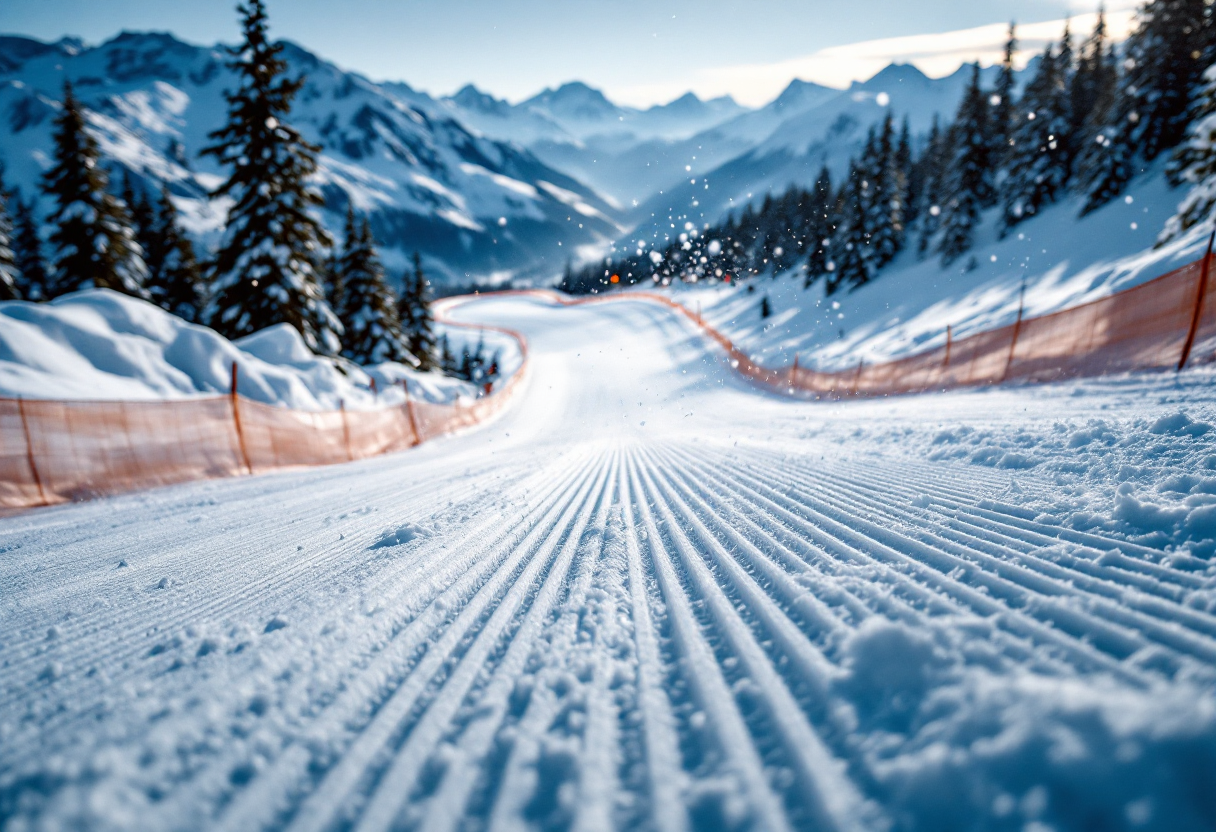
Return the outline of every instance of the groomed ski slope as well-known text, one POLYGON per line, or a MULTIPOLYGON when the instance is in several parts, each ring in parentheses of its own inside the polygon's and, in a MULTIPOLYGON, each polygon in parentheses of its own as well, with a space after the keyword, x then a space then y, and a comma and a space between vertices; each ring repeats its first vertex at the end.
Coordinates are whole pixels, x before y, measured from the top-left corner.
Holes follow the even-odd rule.
POLYGON ((525 388, 497 422, 402 454, 328 468, 190 485, 12 516, 0 524, 0 829, 391 830, 636 829, 1209 830, 1216 826, 1216 453, 1216 400, 1209 371, 859 402, 819 403, 784 400, 745 386, 687 324, 660 307, 628 302, 567 308, 519 298, 477 300, 452 315, 524 330, 533 353, 525 388))

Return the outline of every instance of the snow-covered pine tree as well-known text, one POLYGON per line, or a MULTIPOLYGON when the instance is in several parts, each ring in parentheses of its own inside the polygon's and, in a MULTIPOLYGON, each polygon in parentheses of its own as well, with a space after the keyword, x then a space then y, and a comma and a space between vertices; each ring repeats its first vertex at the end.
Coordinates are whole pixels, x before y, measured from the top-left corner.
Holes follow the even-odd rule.
POLYGON ((397 314, 396 299, 386 282, 384 270, 376 251, 369 223, 366 218, 356 221, 352 218, 348 225, 341 267, 344 285, 340 317, 344 330, 342 354, 359 364, 370 365, 388 361, 415 364, 397 314))
POLYGON ((179 318, 192 322, 200 322, 205 305, 205 293, 200 270, 192 243, 179 227, 177 211, 167 185, 163 185, 156 204, 150 207, 147 230, 143 234, 145 257, 149 272, 146 286, 152 301, 179 318))
POLYGON ((154 222, 154 213, 151 205, 142 189, 136 191, 130 172, 124 172, 121 198, 127 208, 133 230, 137 241, 145 253, 146 264, 147 236, 154 222))
POLYGON ((945 180, 948 173, 948 151, 947 131, 941 131, 938 117, 935 113, 923 154, 916 163, 920 185, 918 189, 918 205, 916 211, 920 231, 918 249, 918 255, 924 255, 940 227, 941 206, 945 180))
POLYGON ((1069 92, 1069 133, 1074 153, 1073 168, 1078 170, 1081 158, 1092 139, 1095 128, 1107 120, 1109 112, 1101 112, 1101 108, 1110 106, 1113 100, 1112 93, 1117 74, 1112 55, 1108 55, 1107 31, 1104 10, 1100 9, 1094 30, 1082 44, 1078 54, 1077 67, 1072 76, 1069 92))
POLYGON ((287 65, 280 56, 283 46, 269 42, 264 0, 248 0, 238 8, 242 18, 243 42, 231 50, 230 67, 241 78, 239 88, 226 94, 229 111, 227 125, 209 135, 213 143, 202 151, 230 169, 229 179, 210 194, 212 198, 227 197, 233 200, 221 244, 211 269, 211 297, 207 313, 209 324, 230 338, 246 336, 273 324, 287 322, 297 329, 312 351, 334 355, 340 347, 341 324, 326 300, 319 280, 322 252, 332 241, 310 211, 323 201, 305 182, 315 170, 318 148, 305 141, 298 131, 286 124, 292 102, 304 79, 282 77, 287 65))
POLYGON ((875 140, 869 142, 863 156, 863 164, 870 180, 865 207, 869 214, 867 222, 875 271, 890 262, 902 247, 904 231, 904 191, 907 176, 898 167, 896 156, 897 149, 892 116, 888 113, 875 140))
POLYGON ((1124 73, 1111 119, 1087 149, 1084 186, 1088 197, 1083 213, 1093 210, 1122 192, 1128 181, 1143 167, 1140 160, 1149 161, 1178 144, 1186 132, 1192 95, 1206 67, 1212 63, 1215 29, 1207 0, 1149 0, 1139 11, 1137 25, 1124 46, 1124 73))
POLYGON ((1063 192, 1068 176, 1067 134, 1069 130, 1068 93, 1059 57, 1049 43, 1042 57, 1034 76, 1027 85, 1018 109, 1009 154, 1009 171, 1002 188, 1004 198, 1002 232, 1037 214, 1044 205, 1053 201, 1063 192))
POLYGON ((943 264, 950 264, 971 247, 976 227, 980 221, 981 209, 992 204, 995 198, 992 180, 990 139, 987 134, 988 99, 980 88, 979 66, 975 63, 970 82, 962 100, 957 118, 950 132, 949 162, 945 182, 941 240, 938 245, 943 264))
POLYGON ((1016 104, 1015 99, 1016 81, 1013 62, 1017 49, 1016 23, 1010 22, 1004 53, 991 99, 990 126, 990 133, 992 141, 991 163, 995 169, 1005 168, 1013 128, 1016 104))
POLYGON ((42 252, 42 244, 32 203, 15 200, 16 229, 13 244, 15 263, 20 280, 19 288, 24 299, 33 301, 44 300, 50 297, 48 275, 42 252))
POLYGON ((9 208, 12 197, 3 183, 3 166, 0 164, 0 300, 14 300, 22 298, 21 285, 22 281, 14 250, 14 220, 9 208))
POLYGON ((900 197, 903 214, 903 224, 904 228, 902 244, 906 244, 907 230, 916 219, 917 193, 920 183, 914 156, 909 120, 906 114, 902 121, 894 159, 900 186, 900 197))
MULTIPOLYGON (((430 307, 431 300, 428 281, 423 269, 420 254, 415 251, 412 258, 412 270, 408 270, 403 277, 403 290, 398 306, 398 313, 409 350, 418 361, 417 368, 424 371, 433 370, 436 365, 436 339, 430 307)), ((568 261, 567 269, 571 268, 568 261)))
POLYGON ((1204 73, 1204 84, 1196 98, 1194 116, 1185 142, 1178 147, 1171 161, 1173 178, 1191 187, 1174 215, 1168 219, 1156 243, 1161 245, 1180 236, 1196 225, 1211 224, 1216 213, 1216 63, 1204 73))
POLYGON ((835 231, 835 222, 834 209, 835 199, 829 170, 825 164, 820 170, 811 193, 812 212, 808 230, 808 251, 807 270, 804 282, 804 288, 808 288, 828 271, 829 253, 832 237, 835 231))
POLYGON ((456 376, 458 369, 458 365, 454 355, 451 349, 448 337, 446 333, 440 336, 439 343, 439 365, 442 372, 446 375, 451 376, 456 376))
POLYGON ((845 192, 839 227, 831 246, 832 255, 825 287, 826 293, 830 295, 841 288, 853 289, 863 285, 873 278, 875 272, 874 255, 870 245, 870 234, 867 225, 869 200, 866 194, 870 186, 859 162, 852 160, 848 177, 842 187, 845 192))
POLYGON ((106 288, 138 296, 143 294, 142 285, 146 270, 126 206, 108 192, 108 175, 99 163, 100 154, 97 143, 87 129, 84 113, 69 83, 65 81, 61 110, 55 119, 53 165, 44 175, 43 188, 55 205, 48 219, 52 226, 50 297, 87 288, 106 288))

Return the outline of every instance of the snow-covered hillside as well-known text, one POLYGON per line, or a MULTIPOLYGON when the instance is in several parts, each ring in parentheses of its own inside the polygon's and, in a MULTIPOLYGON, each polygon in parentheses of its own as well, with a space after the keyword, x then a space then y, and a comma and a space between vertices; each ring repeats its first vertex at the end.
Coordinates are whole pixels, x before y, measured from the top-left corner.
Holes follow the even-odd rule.
MULTIPOLYGON (((402 84, 381 86, 345 71, 292 44, 287 44, 288 74, 308 77, 292 111, 292 122, 323 149, 317 182, 326 197, 329 227, 337 229, 349 203, 369 215, 389 266, 399 269, 414 250, 422 252, 433 276, 463 284, 474 280, 501 281, 516 275, 554 275, 574 248, 598 243, 619 233, 616 210, 589 187, 546 165, 520 146, 481 137, 459 122, 448 107, 402 84)), ((14 36, 0 38, 0 157, 6 162, 8 182, 28 197, 38 193, 39 177, 49 164, 50 127, 65 78, 72 81, 109 162, 154 181, 168 181, 192 232, 208 241, 223 221, 225 204, 207 202, 205 192, 221 181, 222 171, 197 155, 225 118, 224 91, 234 83, 220 48, 193 46, 164 33, 125 33, 95 48, 71 40, 48 45, 14 36)))
POLYGON ((522 328, 532 347, 532 380, 492 425, 403 453, 320 469, 199 483, 28 513, 0 525, 0 822, 15 830, 339 830, 573 829, 1080 832, 1211 832, 1216 816, 1216 481, 1213 477, 1216 406, 1212 371, 839 403, 803 402, 760 394, 734 377, 719 350, 668 310, 637 302, 559 308, 531 299, 486 298, 460 308, 461 319, 522 328))
MULTIPOLYGON (((889 112, 898 122, 907 116, 912 137, 924 137, 936 115, 946 124, 953 119, 972 70, 968 65, 943 78, 931 79, 913 65, 892 64, 864 82, 855 82, 843 92, 795 81, 785 93, 765 108, 743 115, 682 142, 678 151, 684 160, 677 171, 668 166, 668 180, 661 193, 656 193, 629 212, 628 220, 634 227, 629 237, 659 241, 675 237, 685 221, 713 224, 750 203, 759 203, 766 193, 780 194, 793 184, 809 189, 826 163, 836 184, 846 175, 849 159, 858 153, 870 128, 880 123, 889 112)), ((981 70, 981 83, 990 89, 996 76, 996 66, 981 70)), ((1036 70, 1036 61, 1017 74, 1020 84, 1036 70)))
MULTIPOLYGON (((48 399, 109 399, 130 400, 175 399, 228 393, 231 364, 239 366, 239 393, 252 400, 304 410, 333 410, 343 403, 350 409, 369 409, 403 402, 402 379, 408 379, 413 394, 428 401, 450 402, 461 396, 474 397, 473 385, 434 373, 421 373, 399 364, 386 363, 363 369, 348 361, 312 355, 296 330, 284 323, 232 343, 207 327, 189 324, 144 301, 106 290, 91 290, 61 297, 49 303, 0 302, 0 396, 48 399), (380 394, 371 390, 373 378, 380 394)), ((502 371, 507 375, 517 369, 521 360, 512 340, 488 334, 489 347, 503 349, 502 371)), ((478 336, 454 328, 450 336, 457 346, 478 336)))
POLYGON ((800 268, 775 276, 762 276, 742 284, 673 284, 674 297, 691 308, 701 308, 706 319, 766 366, 787 366, 797 353, 801 365, 829 370, 853 367, 860 360, 873 363, 944 344, 948 324, 956 338, 1010 324, 1016 318, 1023 279, 1025 283, 1025 316, 1043 315, 1136 285, 1201 257, 1211 228, 1201 227, 1159 249, 1152 248, 1159 232, 1186 192, 1167 185, 1162 161, 1134 180, 1123 197, 1084 217, 1078 217, 1083 200, 1073 197, 1051 206, 1001 239, 998 209, 985 214, 970 254, 946 268, 935 254, 919 255, 915 240, 870 283, 854 291, 826 295, 824 280, 804 290, 805 270, 800 268), (759 306, 768 297, 772 315, 762 319, 759 306))

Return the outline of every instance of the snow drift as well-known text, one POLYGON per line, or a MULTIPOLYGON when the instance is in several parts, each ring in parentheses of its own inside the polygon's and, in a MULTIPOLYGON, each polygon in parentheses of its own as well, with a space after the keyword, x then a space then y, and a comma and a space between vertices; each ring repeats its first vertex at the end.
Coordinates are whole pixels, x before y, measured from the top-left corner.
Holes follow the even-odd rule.
MULTIPOLYGON (((421 373, 399 364, 387 363, 364 369, 346 360, 321 357, 310 352, 295 328, 283 323, 234 342, 205 327, 185 322, 147 302, 107 290, 87 290, 41 304, 16 301, 0 303, 0 396, 53 399, 155 400, 209 396, 229 392, 232 362, 239 364, 239 393, 253 401, 301 410, 335 410, 343 403, 350 409, 368 409, 402 403, 401 380, 409 379, 411 394, 425 401, 445 403, 476 395, 472 385, 434 373, 421 373), (372 391, 373 378, 380 394, 372 391)), ((517 350, 504 363, 504 370, 519 366, 517 350)), ((453 330, 451 338, 469 338, 460 330, 453 330)))

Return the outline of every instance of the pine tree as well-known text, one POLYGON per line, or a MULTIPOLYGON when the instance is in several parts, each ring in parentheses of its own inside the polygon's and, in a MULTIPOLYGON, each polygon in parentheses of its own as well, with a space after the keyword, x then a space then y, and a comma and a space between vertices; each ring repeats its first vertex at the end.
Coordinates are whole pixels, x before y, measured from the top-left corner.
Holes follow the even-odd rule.
POLYGON ((913 151, 909 120, 906 114, 902 121, 894 158, 899 197, 903 214, 904 238, 908 228, 916 219, 917 190, 919 183, 913 151))
POLYGON ((178 225, 178 215, 167 186, 163 185, 156 205, 148 207, 147 229, 143 234, 148 272, 147 287, 151 300, 173 315, 191 322, 200 322, 205 305, 205 296, 201 273, 191 241, 182 232, 178 225))
POLYGON ((132 229, 138 242, 145 253, 145 264, 147 259, 147 236, 154 222, 154 213, 151 205, 142 189, 136 193, 130 172, 124 174, 121 198, 127 208, 131 223, 132 229))
POLYGON ((988 102, 980 87, 979 67, 977 63, 973 68, 971 81, 962 101, 958 116, 951 132, 952 147, 946 183, 941 240, 938 247, 944 264, 952 262, 971 247, 976 226, 980 223, 980 211, 995 200, 990 163, 990 145, 987 133, 987 118, 988 102))
POLYGON ((925 149, 917 164, 920 185, 918 199, 917 215, 920 229, 918 252, 921 256, 927 251, 933 238, 940 229, 941 206, 945 182, 948 172, 948 131, 941 131, 938 118, 935 113, 925 149))
POLYGON ((455 358, 451 350, 448 337, 445 332, 440 338, 440 368, 445 375, 454 376, 457 374, 458 366, 455 358))
POLYGON ((808 288, 822 276, 828 272, 830 242, 835 230, 834 202, 835 202, 830 173, 826 164, 820 170, 811 194, 812 210, 808 233, 809 238, 808 245, 809 252, 804 288, 808 288))
POLYGON ((1016 24, 1011 21, 1002 61, 993 94, 993 104, 991 110, 990 131, 992 139, 991 162, 994 168, 1001 168, 1005 166, 1013 129, 1016 103, 1015 98, 1016 80, 1013 63, 1013 59, 1017 49, 1016 24))
POLYGON ((1018 110, 1009 155, 1009 172, 1004 184, 1003 231, 1037 214, 1043 206, 1053 201, 1063 192, 1068 176, 1067 138, 1070 129, 1068 107, 1068 91, 1060 58, 1049 44, 1034 76, 1028 84, 1018 110))
POLYGON ((19 287, 22 295, 26 300, 36 301, 48 299, 51 294, 49 290, 49 280, 42 252, 42 244, 32 204, 16 200, 16 232, 13 244, 15 263, 20 279, 19 287))
POLYGON ((878 134, 868 145, 863 155, 863 164, 870 181, 866 193, 865 208, 868 213, 867 222, 875 270, 891 261, 902 247, 904 230, 904 193, 906 185, 906 175, 898 166, 893 120, 889 112, 878 134))
POLYGON ((283 45, 269 43, 264 0, 251 0, 238 7, 242 18, 243 44, 231 50, 230 68, 241 78, 239 89, 227 93, 228 124, 209 135, 214 143, 202 151, 232 170, 227 181, 211 193, 212 198, 227 197, 233 200, 221 246, 212 267, 212 296, 207 315, 212 326, 233 339, 278 323, 288 322, 299 331, 311 350, 325 354, 337 353, 342 326, 326 301, 319 280, 322 252, 331 240, 310 212, 323 201, 305 182, 315 170, 317 149, 286 123, 292 100, 303 85, 303 78, 282 78, 286 65, 280 55, 283 45))
MULTIPOLYGON (((410 352, 419 361, 417 368, 424 371, 432 370, 436 365, 436 339, 430 308, 429 284, 423 269, 420 254, 414 251, 412 271, 407 271, 403 278, 403 288, 398 307, 398 313, 410 352)), ((567 263, 568 271, 571 264, 567 263)))
POLYGON ((1193 121, 1188 131, 1187 140, 1178 147, 1171 162, 1175 178, 1179 183, 1189 185, 1190 189, 1173 216, 1168 220, 1158 238, 1157 244, 1161 245, 1180 236, 1196 225, 1211 223, 1216 210, 1216 64, 1204 73, 1205 83, 1197 97, 1193 121))
POLYGON ((849 176, 842 188, 845 193, 841 218, 836 237, 832 243, 832 257, 825 289, 829 295, 841 288, 854 289, 870 281, 875 274, 874 255, 870 245, 870 233, 867 226, 868 216, 868 183, 858 161, 850 164, 849 176))
POLYGON ((341 267, 344 288, 340 316, 344 329, 343 355, 360 364, 369 365, 389 361, 414 364, 396 311, 396 299, 387 285, 384 271, 375 248, 369 223, 365 218, 359 223, 352 218, 348 225, 341 267))
POLYGON ((1139 160, 1150 161, 1179 143, 1186 131, 1192 93, 1213 56, 1213 27, 1207 0, 1149 0, 1139 13, 1138 25, 1124 46, 1126 73, 1110 120, 1087 148, 1085 187, 1089 197, 1083 212, 1091 211, 1118 195, 1142 166, 1139 160))
POLYGON ((146 270, 126 206, 107 192, 108 176, 99 163, 100 155, 97 142, 87 130, 83 111, 69 83, 65 81, 62 109, 55 119, 54 144, 54 166, 44 174, 43 188, 56 204, 48 220, 54 226, 49 240, 52 245, 50 295, 58 295, 86 288, 105 288, 141 296, 146 270))
POLYGON ((341 308, 343 291, 343 279, 341 271, 341 253, 335 244, 323 258, 318 274, 318 278, 323 290, 324 297, 331 308, 335 310, 341 308))
POLYGON ((14 249, 14 221, 9 209, 11 197, 3 182, 3 166, 0 164, 0 301, 22 299, 21 285, 22 281, 14 249))
POLYGON ((1069 134, 1078 159, 1092 138, 1093 121, 1096 113, 1103 124, 1109 113, 1097 113, 1099 107, 1109 106, 1109 94, 1115 75, 1115 67, 1108 62, 1105 11, 1100 9, 1094 30, 1081 46, 1076 70, 1072 77, 1069 93, 1069 134))

